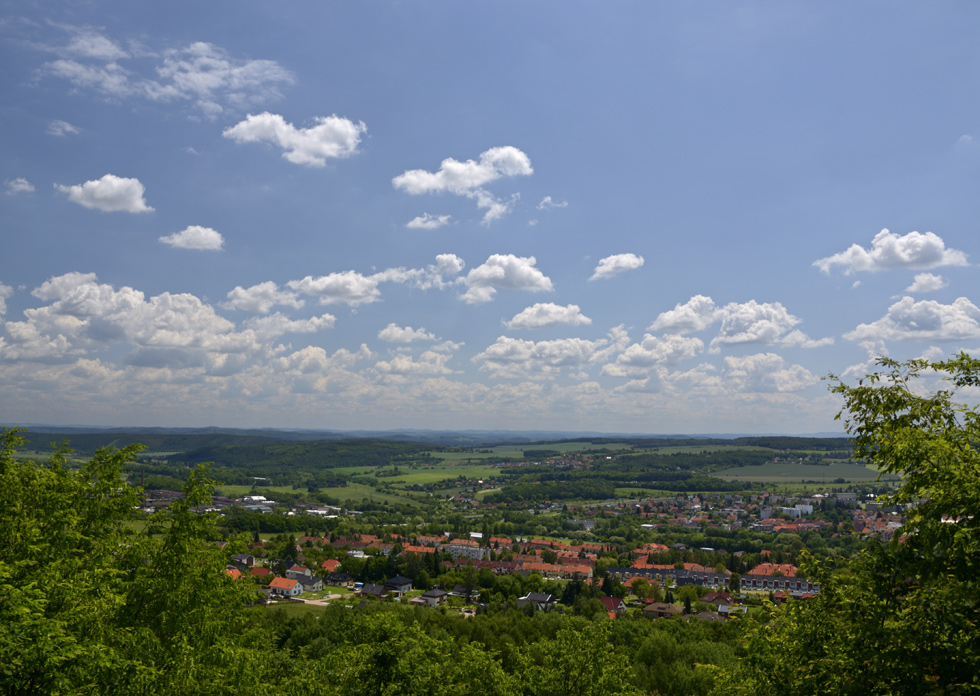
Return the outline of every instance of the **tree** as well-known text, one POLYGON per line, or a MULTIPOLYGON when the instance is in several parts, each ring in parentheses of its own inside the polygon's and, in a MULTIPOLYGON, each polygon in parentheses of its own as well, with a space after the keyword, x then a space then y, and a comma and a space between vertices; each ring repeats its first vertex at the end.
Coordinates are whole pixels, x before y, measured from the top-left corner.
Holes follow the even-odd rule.
POLYGON ((0 692, 7 694, 116 693, 220 693, 226 690, 221 673, 255 674, 257 654, 249 650, 244 605, 254 597, 254 585, 246 580, 234 581, 223 572, 234 547, 223 550, 208 542, 214 535, 214 516, 195 514, 194 508, 208 502, 212 485, 200 469, 188 477, 183 497, 165 511, 153 514, 141 531, 129 524, 140 491, 127 485, 123 471, 142 448, 101 449, 78 471, 67 467, 68 448, 62 446, 45 465, 17 459, 13 454, 23 440, 15 430, 0 432, 0 626, 0 692))
POLYGON ((645 579, 643 577, 634 579, 631 585, 631 590, 636 597, 642 601, 651 596, 651 590, 649 582, 645 579))
POLYGON ((751 634, 739 684, 745 694, 889 694, 974 693, 980 689, 980 495, 980 414, 961 400, 980 385, 980 362, 962 353, 950 360, 937 362, 877 360, 884 369, 849 386, 834 377, 833 392, 843 397, 844 407, 838 415, 853 438, 854 456, 877 466, 881 472, 902 476, 901 483, 887 498, 887 503, 904 507, 905 523, 891 541, 871 544, 846 572, 829 578, 813 560, 804 560, 800 567, 822 583, 821 594, 809 602, 789 602, 777 610, 770 625, 751 634), (922 386, 922 380, 945 380, 946 386, 929 394, 922 386))
POLYGON ((610 626, 601 624, 584 631, 567 628, 560 629, 553 640, 545 640, 531 647, 533 661, 525 665, 523 681, 527 688, 527 693, 537 696, 611 696, 640 693, 630 682, 630 660, 622 649, 610 644, 610 626))

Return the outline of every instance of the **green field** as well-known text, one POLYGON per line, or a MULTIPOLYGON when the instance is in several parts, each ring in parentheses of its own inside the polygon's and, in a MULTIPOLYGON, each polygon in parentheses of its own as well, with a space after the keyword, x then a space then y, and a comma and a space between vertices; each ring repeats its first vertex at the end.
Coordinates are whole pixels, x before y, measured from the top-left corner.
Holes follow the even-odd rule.
MULTIPOLYGON (((826 466, 807 465, 794 462, 771 462, 758 466, 734 467, 717 472, 713 475, 726 480, 750 482, 780 482, 789 483, 807 481, 830 484, 841 478, 848 483, 858 483, 875 481, 878 477, 878 471, 860 464, 848 463, 832 463, 826 466)), ((897 477, 890 475, 882 475, 882 481, 897 480, 897 477)))
POLYGON ((268 498, 274 499, 277 493, 287 493, 291 495, 301 491, 299 489, 295 489, 291 486, 266 486, 254 487, 250 485, 218 485, 214 494, 235 498, 239 498, 250 494, 254 490, 257 495, 262 495, 268 498))
POLYGON ((407 493, 401 494, 392 491, 380 492, 367 484, 351 483, 344 487, 328 488, 319 489, 321 493, 328 495, 341 501, 350 500, 356 504, 366 498, 371 502, 391 504, 415 505, 417 500, 407 493))
POLYGON ((565 453, 573 453, 604 448, 610 450, 630 450, 632 445, 624 444, 598 444, 590 442, 566 442, 564 443, 543 443, 512 445, 503 445, 490 448, 481 448, 482 451, 470 451, 456 452, 434 451, 427 453, 433 458, 449 462, 458 462, 475 461, 491 458, 503 458, 515 460, 524 460, 524 450, 553 450, 565 453))
MULTIPOLYGON (((416 500, 408 493, 401 494, 391 491, 379 492, 369 485, 362 483, 351 483, 343 487, 320 488, 319 492, 341 501, 350 500, 356 504, 366 498, 372 502, 379 502, 389 504, 395 503, 399 504, 412 505, 416 504, 416 500)), ((294 494, 301 494, 306 498, 306 490, 301 488, 295 489, 290 487, 264 486, 254 489, 259 494, 275 500, 276 492, 294 494)), ((224 485, 216 488, 216 494, 236 498, 248 495, 253 490, 251 486, 224 485)))
POLYGON ((637 497, 646 498, 658 498, 669 497, 678 495, 677 492, 651 488, 627 487, 615 487, 615 494, 617 498, 629 498, 631 494, 635 493, 637 497))
POLYGON ((750 447, 727 445, 692 445, 690 446, 671 446, 634 450, 635 455, 652 453, 669 455, 670 454, 698 454, 702 452, 712 452, 733 451, 744 452, 748 451, 757 452, 777 452, 769 448, 757 447, 750 447))
POLYGON ((397 476, 384 477, 380 480, 393 483, 410 485, 434 483, 445 480, 455 480, 462 476, 470 480, 476 480, 490 478, 499 475, 499 468, 487 466, 462 464, 458 465, 444 465, 428 466, 415 469, 408 469, 399 467, 403 473, 397 476))

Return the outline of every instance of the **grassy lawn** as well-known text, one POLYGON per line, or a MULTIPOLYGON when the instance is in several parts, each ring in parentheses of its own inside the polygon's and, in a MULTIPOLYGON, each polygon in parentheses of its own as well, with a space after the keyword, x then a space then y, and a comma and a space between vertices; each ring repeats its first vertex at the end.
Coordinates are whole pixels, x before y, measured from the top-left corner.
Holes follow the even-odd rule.
POLYGON ((354 593, 351 589, 344 587, 327 586, 325 594, 334 594, 349 595, 354 593))

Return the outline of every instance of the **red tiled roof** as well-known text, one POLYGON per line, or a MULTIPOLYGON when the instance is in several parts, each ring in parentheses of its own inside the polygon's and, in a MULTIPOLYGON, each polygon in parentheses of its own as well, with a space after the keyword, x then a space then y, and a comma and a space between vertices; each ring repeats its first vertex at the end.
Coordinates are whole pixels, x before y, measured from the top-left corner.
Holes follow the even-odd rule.
POLYGON ((749 571, 748 575, 762 575, 771 576, 780 571, 784 577, 796 577, 798 570, 796 566, 789 564, 762 563, 749 571))
POLYGON ((279 577, 275 577, 269 585, 270 588, 275 589, 291 590, 298 584, 298 580, 279 577))

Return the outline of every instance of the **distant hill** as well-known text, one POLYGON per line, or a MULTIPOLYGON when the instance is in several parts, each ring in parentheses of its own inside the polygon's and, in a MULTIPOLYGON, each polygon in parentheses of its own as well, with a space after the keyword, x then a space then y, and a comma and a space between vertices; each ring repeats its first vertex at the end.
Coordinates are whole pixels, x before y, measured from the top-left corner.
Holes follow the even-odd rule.
POLYGON ((846 438, 840 435, 822 433, 811 436, 776 435, 752 436, 729 434, 707 435, 664 435, 553 431, 485 431, 477 430, 447 431, 410 429, 382 431, 353 430, 341 431, 293 429, 241 429, 214 427, 194 428, 159 428, 153 427, 107 428, 30 425, 25 434, 30 450, 49 451, 53 443, 68 442, 79 454, 89 454, 102 446, 121 447, 136 443, 143 443, 150 452, 185 452, 212 447, 225 447, 297 442, 317 442, 361 439, 449 447, 480 447, 504 444, 524 446, 560 442, 590 441, 599 444, 625 443, 640 447, 655 447, 702 444, 729 444, 787 449, 819 449, 832 450, 846 448, 846 438))

